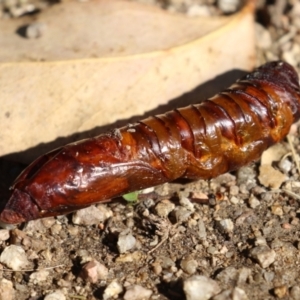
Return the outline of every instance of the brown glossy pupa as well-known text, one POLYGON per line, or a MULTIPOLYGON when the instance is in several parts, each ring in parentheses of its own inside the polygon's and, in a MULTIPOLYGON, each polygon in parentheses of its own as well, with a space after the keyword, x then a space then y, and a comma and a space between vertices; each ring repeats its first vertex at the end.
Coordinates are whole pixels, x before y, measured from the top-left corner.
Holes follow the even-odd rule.
POLYGON ((283 139, 287 135, 292 124, 300 118, 300 96, 298 75, 291 66, 283 62, 272 62, 262 66, 235 83, 231 87, 202 103, 171 111, 165 114, 151 117, 136 123, 96 137, 64 146, 40 157, 24 170, 12 185, 12 194, 0 216, 1 221, 7 223, 18 223, 43 217, 59 215, 85 207, 93 203, 104 201, 127 193, 174 180, 178 178, 208 179, 229 171, 235 170, 259 158, 264 150, 283 139))

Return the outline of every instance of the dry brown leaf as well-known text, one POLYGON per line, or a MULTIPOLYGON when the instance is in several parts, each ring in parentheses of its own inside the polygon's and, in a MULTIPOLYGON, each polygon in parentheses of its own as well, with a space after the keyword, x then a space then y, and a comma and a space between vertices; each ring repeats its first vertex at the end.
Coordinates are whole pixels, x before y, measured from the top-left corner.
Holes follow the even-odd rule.
POLYGON ((275 169, 272 164, 281 160, 284 155, 286 155, 289 151, 287 144, 283 143, 278 143, 269 148, 265 151, 263 153, 261 157, 261 164, 259 168, 260 174, 258 178, 261 184, 265 186, 270 188, 277 189, 281 186, 283 182, 287 180, 287 176, 278 170, 275 169))
POLYGON ((290 151, 288 148, 287 144, 286 144, 282 142, 274 145, 266 150, 267 151, 264 151, 261 157, 261 165, 272 165, 273 162, 277 162, 281 160, 282 157, 290 151))
MULTIPOLYGON (((10 20, 0 20, 0 96, 2 116, 0 120, 1 133, 0 156, 25 150, 42 143, 48 143, 60 137, 65 137, 136 115, 142 114, 188 91, 220 74, 233 69, 248 70, 254 66, 253 4, 252 0, 238 13, 229 17, 207 18, 189 18, 182 15, 171 14, 155 8, 132 2, 103 0, 80 3, 69 2, 56 5, 37 16, 10 20), (44 35, 36 39, 25 39, 14 33, 21 27, 34 21, 46 24, 44 35)), ((33 153, 20 158, 29 161, 33 153)))
POLYGON ((270 165, 269 165, 263 164, 265 165, 261 165, 259 169, 260 173, 259 177, 258 178, 261 184, 265 186, 266 187, 276 189, 280 188, 283 182, 287 180, 287 176, 279 171, 275 169, 270 165))

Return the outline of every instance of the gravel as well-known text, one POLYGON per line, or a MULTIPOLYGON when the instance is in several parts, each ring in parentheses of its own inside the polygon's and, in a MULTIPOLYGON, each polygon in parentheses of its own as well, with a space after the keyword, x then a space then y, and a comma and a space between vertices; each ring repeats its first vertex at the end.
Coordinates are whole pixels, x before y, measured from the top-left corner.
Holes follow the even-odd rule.
MULTIPOLYGON (((300 236, 299 173, 291 155, 287 152, 284 158, 272 165, 271 176, 276 169, 281 175, 280 181, 267 175, 266 183, 259 181, 259 162, 242 168, 236 172, 222 175, 210 181, 166 184, 148 192, 139 203, 133 205, 120 201, 91 207, 66 216, 33 221, 21 225, 16 229, 0 229, 0 299, 10 300, 41 299, 156 299, 160 300, 203 299, 223 300, 264 299, 300 299, 299 262, 300 236), (271 190, 268 185, 276 186, 276 190, 271 190)), ((291 0, 273 1, 260 0, 257 4, 256 18, 257 54, 257 65, 276 59, 285 59, 300 70, 300 2, 291 0)), ((166 1, 140 0, 147 3, 192 16, 216 15, 228 13, 238 2, 232 0, 216 1, 217 5, 212 5, 210 0, 172 0, 166 1)), ((29 11, 35 11, 47 8, 52 2, 21 0, 0 0, 3 18, 17 17, 29 11)), ((19 164, 0 158, 0 196, 5 200, 8 187, 15 175, 12 170, 20 168, 19 164)), ((300 152, 299 126, 295 126, 292 142, 296 152, 300 152)), ((38 38, 40 33, 36 31, 31 38, 38 38)))

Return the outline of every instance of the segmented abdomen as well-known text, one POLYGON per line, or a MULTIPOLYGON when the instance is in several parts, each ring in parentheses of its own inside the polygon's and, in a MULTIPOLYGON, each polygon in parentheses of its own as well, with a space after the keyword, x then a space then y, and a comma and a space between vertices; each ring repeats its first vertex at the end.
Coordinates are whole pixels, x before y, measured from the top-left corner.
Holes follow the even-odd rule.
MULTIPOLYGON (((299 91, 297 75, 290 66, 281 62, 276 62, 265 65, 236 83, 226 90, 210 99, 199 104, 175 110, 159 116, 149 118, 137 124, 131 129, 143 134, 144 138, 149 140, 152 151, 161 162, 160 166, 165 176, 170 180, 182 177, 208 179, 228 171, 236 169, 254 160, 258 159, 263 151, 271 145, 283 139, 287 134, 292 123, 299 118, 299 91)), ((136 140, 141 139, 137 135, 136 140)))

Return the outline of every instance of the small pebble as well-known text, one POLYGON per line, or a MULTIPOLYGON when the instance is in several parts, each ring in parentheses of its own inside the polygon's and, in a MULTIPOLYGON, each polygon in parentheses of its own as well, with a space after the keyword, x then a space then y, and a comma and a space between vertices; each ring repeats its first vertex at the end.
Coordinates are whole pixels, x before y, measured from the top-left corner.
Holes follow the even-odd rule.
POLYGON ((161 274, 162 270, 162 268, 161 264, 157 261, 153 263, 152 262, 152 267, 155 274, 157 275, 161 274))
POLYGON ((232 220, 230 219, 224 219, 219 221, 219 224, 222 230, 223 231, 227 233, 229 233, 233 232, 234 226, 234 224, 232 220))
POLYGON ((273 205, 271 208, 272 214, 279 216, 282 216, 283 215, 283 211, 282 206, 278 205, 273 205))
POLYGON ((29 39, 33 39, 40 38, 45 32, 47 28, 47 25, 43 23, 36 22, 31 24, 26 27, 26 37, 29 39))
POLYGON ((167 217, 171 211, 173 211, 175 207, 175 204, 168 200, 161 200, 155 207, 155 212, 156 212, 158 216, 163 217, 167 217))
POLYGON ((217 3, 218 6, 220 10, 224 12, 226 14, 228 14, 236 12, 238 9, 240 4, 239 0, 218 0, 217 3))
POLYGON ((189 274, 190 275, 194 274, 196 271, 198 266, 198 262, 191 257, 188 256, 181 261, 180 265, 183 271, 189 274))
POLYGON ((70 281, 65 280, 61 278, 61 280, 60 278, 57 282, 57 285, 62 288, 68 288, 68 289, 72 288, 72 282, 70 281))
POLYGON ((16 290, 22 293, 27 293, 28 289, 28 285, 26 284, 21 284, 17 282, 16 281, 15 286, 16 290))
POLYGON ((10 230, 4 229, 0 229, 0 241, 4 241, 8 240, 10 236, 9 231, 10 230))
POLYGON ((255 208, 259 206, 260 205, 260 201, 253 195, 251 195, 248 201, 250 207, 254 209, 255 208))
POLYGON ((235 287, 232 292, 232 300, 248 300, 248 298, 244 290, 238 287, 235 287))
POLYGON ((96 283, 99 280, 106 280, 108 275, 108 269, 102 264, 96 260, 92 260, 84 265, 82 268, 81 272, 81 276, 83 279, 92 283, 96 283))
POLYGON ((62 291, 60 290, 56 290, 55 292, 47 294, 44 298, 44 300, 66 300, 66 298, 62 291))
POLYGON ((251 269, 246 267, 242 267, 238 272, 238 277, 237 282, 238 284, 242 284, 246 283, 247 280, 251 274, 251 269))
POLYGON ((25 224, 25 229, 27 234, 31 234, 39 232, 40 233, 45 233, 47 230, 49 228, 56 222, 54 218, 46 218, 45 220, 41 219, 30 221, 25 224), (49 227, 45 227, 48 226, 49 224, 49 227))
POLYGON ((163 269, 169 269, 173 267, 174 265, 175 267, 175 263, 170 257, 166 256, 161 256, 156 260, 159 261, 163 269))
POLYGON ((146 300, 150 298, 152 294, 152 291, 149 289, 147 289, 139 285, 134 285, 128 287, 123 297, 124 300, 146 300))
POLYGON ((287 287, 284 285, 277 287, 274 288, 274 294, 280 299, 285 297, 287 293, 287 287))
POLYGON ((233 204, 235 205, 239 203, 239 199, 237 197, 233 196, 231 197, 230 197, 229 201, 233 204))
POLYGON ((211 181, 211 185, 216 188, 217 187, 221 185, 226 185, 232 182, 235 182, 237 177, 229 173, 225 173, 225 174, 220 175, 217 177, 212 179, 211 181))
POLYGON ((188 210, 184 207, 179 206, 178 208, 177 206, 173 212, 175 212, 175 217, 177 222, 180 223, 187 221, 190 216, 192 212, 189 210, 188 210))
POLYGON ((253 190, 251 190, 254 195, 260 195, 264 193, 266 193, 266 189, 262 187, 258 186, 256 186, 251 189, 253 190))
POLYGON ((6 247, 1 254, 0 258, 0 262, 4 264, 8 267, 15 271, 24 269, 28 266, 29 262, 27 258, 26 254, 23 248, 19 246, 13 245, 9 245, 11 246, 6 247))
POLYGON ((16 228, 10 232, 10 243, 16 245, 20 245, 24 243, 24 240, 27 240, 27 244, 30 243, 28 240, 29 239, 26 233, 25 232, 20 230, 16 228))
POLYGON ((279 169, 285 173, 287 173, 291 171, 293 164, 288 158, 284 158, 286 159, 281 160, 278 165, 279 169))
POLYGON ((277 238, 273 240, 271 244, 271 248, 274 249, 279 249, 284 247, 284 242, 280 239, 277 238))
POLYGON ((266 281, 267 282, 272 282, 275 276, 274 272, 270 272, 266 271, 263 273, 264 278, 266 281))
POLYGON ((10 14, 14 17, 16 18, 21 16, 26 13, 26 12, 23 7, 19 7, 15 6, 16 7, 11 7, 10 10, 10 14))
POLYGON ((299 220, 300 222, 299 218, 293 218, 291 221, 291 225, 295 226, 299 225, 299 220))
POLYGON ((229 194, 232 196, 237 196, 239 193, 239 187, 235 185, 231 186, 230 185, 229 194))
POLYGON ((240 193, 244 194, 248 194, 249 192, 248 188, 246 184, 243 183, 239 185, 239 187, 240 193))
POLYGON ((273 198, 273 194, 270 192, 264 192, 266 193, 262 193, 261 196, 261 201, 268 202, 270 202, 273 198))
POLYGON ((79 231, 79 230, 78 226, 70 226, 72 225, 68 226, 67 230, 68 232, 71 236, 77 236, 79 231))
POLYGON ((60 224, 54 224, 51 228, 50 230, 52 235, 58 235, 60 232, 62 228, 62 225, 60 224))
POLYGON ((223 291, 216 296, 210 299, 215 300, 227 300, 232 299, 232 290, 226 290, 224 291, 223 291))
POLYGON ((117 245, 119 253, 124 253, 131 249, 135 247, 136 243, 136 239, 127 229, 119 234, 117 245))
POLYGON ((237 183, 238 185, 243 184, 247 185, 250 183, 256 182, 254 181, 257 179, 255 179, 257 175, 253 167, 249 166, 247 166, 240 168, 237 172, 237 183))
POLYGON ((173 272, 164 272, 164 276, 163 274, 162 279, 164 282, 171 282, 171 281, 173 278, 173 272))
POLYGON ((291 299, 296 300, 300 300, 300 287, 298 286, 293 286, 290 290, 290 294, 289 292, 291 299))
POLYGON ((250 252, 250 257, 251 257, 257 261, 262 268, 266 268, 268 267, 275 261, 276 255, 275 251, 271 249, 266 245, 259 245, 261 246, 254 247, 250 252))
POLYGON ((248 210, 250 211, 246 211, 239 216, 236 220, 235 224, 238 226, 244 224, 244 222, 246 222, 251 223, 252 219, 255 219, 255 216, 253 210, 248 210))
POLYGON ((284 223, 280 226, 284 229, 290 230, 292 227, 292 225, 288 223, 284 223))
POLYGON ((35 272, 31 274, 30 274, 29 278, 31 283, 38 285, 43 282, 47 280, 49 276, 49 271, 45 270, 42 270, 35 272))
POLYGON ((204 223, 202 219, 199 219, 198 222, 198 233, 200 240, 206 240, 207 236, 206 228, 204 223))
POLYGON ((183 288, 186 298, 186 300, 207 300, 219 293, 221 290, 217 282, 205 276, 195 275, 185 280, 183 284, 183 288))
MULTIPOLYGON (((189 210, 193 212, 195 211, 194 203, 191 202, 189 198, 185 197, 179 197, 179 203, 184 207, 189 210)), ((194 192, 194 195, 192 196, 195 200, 195 198, 197 195, 196 196, 194 192)), ((208 195, 204 195, 205 196, 201 196, 204 197, 208 195)), ((202 195, 204 194, 200 194, 202 195)))
POLYGON ((87 263, 88 262, 92 260, 93 260, 91 256, 87 250, 85 249, 81 249, 79 250, 78 250, 77 254, 79 259, 80 259, 81 264, 87 263))
POLYGON ((216 279, 226 285, 230 284, 230 282, 236 281, 239 273, 237 269, 233 267, 230 266, 224 269, 218 274, 217 273, 216 279))
POLYGON ((130 217, 129 216, 126 220, 126 226, 129 228, 133 228, 135 224, 134 219, 130 217))
POLYGON ((210 245, 207 249, 207 253, 210 253, 208 254, 214 255, 216 253, 217 249, 215 247, 211 246, 210 245))
POLYGON ((116 281, 112 281, 105 289, 103 295, 103 300, 107 300, 115 298, 121 293, 122 293, 123 289, 122 285, 116 281))
POLYGON ((44 227, 47 228, 51 228, 56 222, 56 220, 52 217, 48 217, 50 218, 45 218, 40 220, 44 227))
POLYGON ((77 225, 82 225, 87 226, 96 225, 105 221, 106 221, 107 217, 106 213, 102 211, 98 208, 96 206, 92 205, 92 206, 79 210, 74 213, 72 217, 72 222, 77 225))
POLYGON ((262 245, 267 245, 267 241, 266 241, 265 237, 261 236, 258 236, 255 241, 255 245, 257 246, 262 245))
POLYGON ((1 278, 0 281, 0 299, 3 300, 14 300, 15 298, 15 291, 13 287, 13 283, 10 281, 4 278, 1 278))

